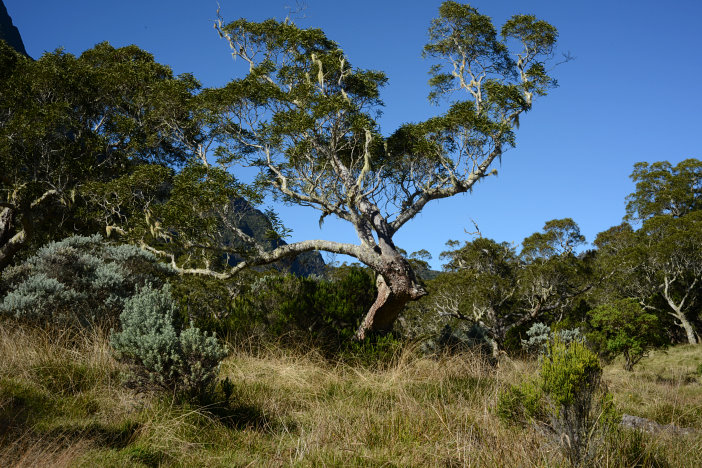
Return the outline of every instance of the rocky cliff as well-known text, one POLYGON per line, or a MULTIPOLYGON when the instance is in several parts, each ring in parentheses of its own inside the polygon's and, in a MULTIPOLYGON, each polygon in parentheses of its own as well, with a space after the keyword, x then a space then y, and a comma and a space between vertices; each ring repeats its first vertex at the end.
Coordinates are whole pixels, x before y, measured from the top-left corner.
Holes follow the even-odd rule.
POLYGON ((10 16, 2 0, 0 0, 0 39, 4 40, 13 48, 20 53, 28 56, 22 39, 18 29, 14 25, 10 16))
MULTIPOLYGON (((238 199, 232 202, 232 215, 230 219, 236 226, 249 236, 253 237, 263 244, 267 250, 272 250, 278 246, 287 244, 284 240, 270 238, 269 234, 273 227, 271 222, 265 214, 242 199, 238 199)), ((325 262, 319 252, 306 252, 295 257, 281 260, 273 265, 277 270, 292 273, 299 276, 323 275, 325 268, 325 262)), ((228 236, 226 230, 223 234, 229 243, 235 244, 234 239, 228 236)))

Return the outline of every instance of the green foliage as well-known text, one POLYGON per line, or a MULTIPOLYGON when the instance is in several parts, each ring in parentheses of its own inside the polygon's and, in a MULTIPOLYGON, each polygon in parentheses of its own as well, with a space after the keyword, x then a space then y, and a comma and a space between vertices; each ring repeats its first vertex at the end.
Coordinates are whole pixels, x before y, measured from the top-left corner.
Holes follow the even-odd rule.
POLYGON ((698 343, 697 330, 700 325, 700 317, 696 315, 702 295, 702 210, 698 209, 699 160, 685 160, 675 170, 666 161, 649 166, 645 163, 638 164, 633 176, 637 181, 637 191, 629 196, 628 218, 642 221, 638 230, 626 223, 612 228, 599 234, 595 242, 599 250, 597 258, 598 276, 607 279, 601 289, 604 295, 604 303, 624 298, 634 298, 651 310, 657 311, 663 327, 672 341, 685 340, 692 344, 698 343))
POLYGON ((153 255, 134 246, 106 244, 98 234, 90 237, 75 236, 45 245, 19 266, 9 268, 3 274, 3 280, 9 291, 0 303, 0 312, 20 318, 49 324, 72 325, 114 321, 122 310, 126 300, 133 295, 138 287, 148 283, 156 283, 171 272, 169 268, 162 265, 153 255))
POLYGON ((518 385, 512 385, 505 391, 500 392, 496 406, 496 413, 501 420, 509 424, 514 424, 523 427, 532 422, 542 420, 546 417, 543 400, 543 393, 539 386, 534 382, 529 381, 518 385))
MULTIPOLYGON (((97 207, 104 208, 103 203, 114 203, 120 194, 109 192, 102 199, 90 191, 95 183, 105 183, 127 175, 144 164, 177 165, 185 161, 188 145, 200 130, 193 119, 191 98, 200 85, 189 75, 174 77, 169 67, 156 63, 152 55, 134 46, 115 48, 106 43, 101 43, 77 57, 59 50, 44 54, 38 61, 22 56, 14 57, 3 70, 4 79, 0 80, 0 165, 3 169, 0 199, 3 203, 3 218, 0 224, 0 270, 9 264, 15 255, 30 244, 37 245, 76 232, 93 232, 104 227, 105 218, 94 214, 97 207)), ((115 218, 124 217, 125 212, 104 210, 115 218)), ((107 219, 109 225, 114 224, 115 219, 107 219)), ((159 186, 160 182, 151 181, 151 185, 159 186)))
POLYGON ((376 292, 374 275, 367 269, 355 266, 331 269, 328 279, 317 277, 304 278, 288 274, 284 275, 275 272, 251 273, 231 281, 221 281, 203 278, 178 278, 173 281, 175 301, 180 305, 181 319, 184 323, 191 320, 204 329, 237 339, 256 338, 298 344, 302 342, 314 343, 332 351, 337 351, 341 345, 352 338, 362 318, 375 300, 376 292))
POLYGON ((552 439, 562 450, 573 466, 586 466, 594 453, 597 439, 611 429, 618 421, 618 415, 614 408, 611 397, 606 391, 601 381, 602 369, 598 357, 581 342, 575 341, 568 344, 555 340, 548 346, 547 351, 542 360, 539 374, 536 380, 524 382, 520 385, 511 387, 498 398, 497 414, 504 420, 516 422, 520 424, 534 424, 544 429, 552 435, 552 439))
POLYGON ((647 351, 661 344, 660 333, 660 324, 657 316, 644 310, 636 299, 620 299, 613 303, 599 306, 590 312, 590 323, 594 331, 587 335, 593 343, 599 344, 601 354, 609 359, 622 354, 625 360, 624 369, 631 371, 636 363, 646 356, 647 351))
POLYGON ((585 243, 585 237, 581 235, 578 225, 570 218, 556 219, 546 222, 542 232, 533 234, 522 241, 522 248, 521 255, 529 260, 550 258, 556 256, 561 256, 573 254, 576 247, 585 243))
POLYGON ((175 305, 168 284, 160 289, 154 289, 151 285, 147 285, 127 301, 120 317, 121 331, 111 334, 110 342, 118 358, 133 365, 139 377, 152 384, 193 397, 197 396, 209 390, 217 377, 220 362, 226 355, 226 349, 219 344, 215 336, 209 336, 193 326, 181 331, 174 324, 175 305))
POLYGON ((402 352, 405 342, 399 337, 393 334, 388 334, 384 335, 372 335, 361 341, 347 341, 342 344, 340 351, 336 357, 340 360, 351 365, 373 368, 386 368, 396 363, 402 352))
POLYGON ((636 164, 630 178, 636 183, 636 191, 627 197, 627 219, 636 220, 643 220, 656 216, 665 215, 675 217, 681 217, 688 213, 702 209, 702 161, 695 159, 686 159, 674 166, 667 161, 661 161, 650 164, 642 162, 636 164))
POLYGON ((554 403, 565 411, 569 408, 573 408, 577 411, 590 410, 583 405, 588 403, 585 399, 590 398, 600 384, 602 370, 598 357, 582 344, 575 342, 567 345, 556 341, 548 349, 548 353, 542 362, 540 375, 542 380, 542 389, 552 399, 554 403))

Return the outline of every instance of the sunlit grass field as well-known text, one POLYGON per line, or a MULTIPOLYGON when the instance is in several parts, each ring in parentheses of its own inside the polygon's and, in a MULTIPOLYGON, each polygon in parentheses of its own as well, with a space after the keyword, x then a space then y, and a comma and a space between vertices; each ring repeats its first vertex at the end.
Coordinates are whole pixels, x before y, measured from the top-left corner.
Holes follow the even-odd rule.
MULTIPOLYGON (((229 402, 199 406, 181 403, 167 395, 137 391, 123 385, 124 368, 112 358, 105 333, 56 334, 25 327, 11 321, 0 322, 0 466, 84 467, 191 466, 438 466, 568 466, 558 449, 538 430, 507 425, 494 414, 499 393, 538 371, 536 361, 506 360, 496 368, 477 355, 422 357, 409 347, 388 362, 370 366, 333 362, 312 351, 298 351, 276 347, 237 347, 221 367, 221 378, 229 378, 229 402)), ((648 434, 627 430, 618 431, 600 444, 597 457, 598 466, 702 466, 702 346, 681 346, 654 352, 628 373, 616 361, 605 368, 604 378, 621 412, 698 430, 690 435, 648 434)))

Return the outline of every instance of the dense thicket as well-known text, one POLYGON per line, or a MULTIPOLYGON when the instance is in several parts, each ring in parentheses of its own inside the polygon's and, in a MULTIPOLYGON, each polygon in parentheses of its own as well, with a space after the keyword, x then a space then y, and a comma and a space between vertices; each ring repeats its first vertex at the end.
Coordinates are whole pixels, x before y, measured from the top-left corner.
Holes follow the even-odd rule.
POLYGON ((441 255, 446 261, 444 271, 428 283, 429 296, 406 310, 401 328, 414 337, 442 341, 448 334, 455 341, 470 341, 480 336, 490 345, 496 357, 501 350, 517 351, 532 340, 527 331, 536 324, 558 330, 578 328, 588 337, 589 344, 607 359, 622 354, 628 370, 653 347, 682 342, 698 344, 702 325, 702 160, 687 159, 674 166, 668 162, 638 163, 631 176, 637 188, 629 197, 624 223, 597 234, 593 250, 578 250, 585 241, 574 221, 568 218, 546 222, 543 230, 524 239, 519 254, 514 246, 479 237, 463 244, 449 240, 449 250, 441 255))

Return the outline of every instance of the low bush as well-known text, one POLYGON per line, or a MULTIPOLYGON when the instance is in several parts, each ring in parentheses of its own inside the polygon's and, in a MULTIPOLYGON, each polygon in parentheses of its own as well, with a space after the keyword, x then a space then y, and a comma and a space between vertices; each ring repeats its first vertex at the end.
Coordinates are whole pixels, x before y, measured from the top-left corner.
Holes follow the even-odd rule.
POLYGON ((132 245, 114 245, 105 243, 101 235, 87 237, 75 236, 45 245, 24 262, 3 272, 3 281, 8 292, 0 303, 0 312, 17 318, 44 324, 67 325, 86 325, 98 322, 114 323, 122 309, 126 300, 133 295, 137 288, 147 283, 160 284, 163 278, 171 272, 169 268, 158 262, 155 256, 132 245))
POLYGON ((528 340, 521 340, 522 346, 527 352, 541 356, 547 353, 549 347, 556 339, 565 345, 574 341, 584 342, 585 338, 581 333, 579 328, 569 329, 563 329, 553 332, 549 326, 539 322, 532 325, 527 332, 528 340))
POLYGON ((124 310, 120 316, 121 331, 112 333, 110 341, 115 351, 117 358, 132 365, 138 382, 152 384, 191 397, 207 393, 216 380, 220 362, 226 355, 226 349, 219 344, 215 336, 209 336, 193 326, 181 331, 174 323, 175 305, 168 284, 159 290, 147 285, 126 301, 124 310))
POLYGON ((581 342, 576 340, 566 344, 557 339, 548 345, 546 352, 543 356, 538 377, 534 380, 510 387, 507 391, 502 393, 498 401, 497 414, 503 419, 523 425, 533 424, 546 433, 559 446, 573 466, 588 465, 594 455, 598 444, 618 420, 611 397, 607 392, 601 380, 602 368, 597 355, 591 351, 581 342))

